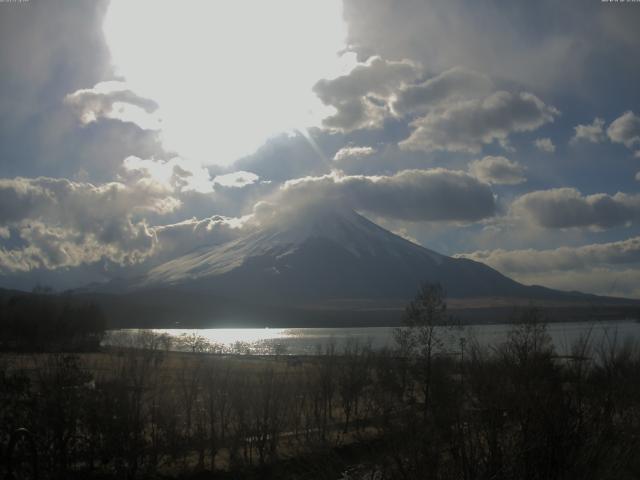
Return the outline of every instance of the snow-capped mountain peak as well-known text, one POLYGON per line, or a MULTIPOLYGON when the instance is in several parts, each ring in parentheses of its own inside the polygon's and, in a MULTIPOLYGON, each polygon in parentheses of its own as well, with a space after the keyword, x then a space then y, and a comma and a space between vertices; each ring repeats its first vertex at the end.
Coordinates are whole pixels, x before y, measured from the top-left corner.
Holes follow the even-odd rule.
POLYGON ((320 301, 324 299, 353 299, 410 298, 422 282, 441 282, 451 296, 501 296, 518 295, 528 288, 523 286, 481 263, 448 257, 422 247, 384 229, 354 211, 325 207, 300 210, 290 216, 283 216, 242 237, 220 245, 203 247, 155 267, 133 284, 133 288, 178 287, 182 289, 204 291, 214 294, 242 299, 248 295, 272 302, 320 301))

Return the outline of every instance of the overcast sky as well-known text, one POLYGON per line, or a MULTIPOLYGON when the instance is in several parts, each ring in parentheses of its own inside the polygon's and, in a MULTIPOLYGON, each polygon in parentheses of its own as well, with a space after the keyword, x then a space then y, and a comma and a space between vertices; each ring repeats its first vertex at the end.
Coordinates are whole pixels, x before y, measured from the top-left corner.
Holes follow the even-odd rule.
POLYGON ((640 3, 611 3, 598 0, 552 1, 298 0, 159 1, 105 0, 89 2, 27 0, 0 4, 0 286, 29 289, 40 282, 64 289, 134 273, 198 246, 218 244, 236 237, 288 207, 333 199, 414 242, 448 255, 463 255, 488 264, 521 282, 640 299, 640 3))

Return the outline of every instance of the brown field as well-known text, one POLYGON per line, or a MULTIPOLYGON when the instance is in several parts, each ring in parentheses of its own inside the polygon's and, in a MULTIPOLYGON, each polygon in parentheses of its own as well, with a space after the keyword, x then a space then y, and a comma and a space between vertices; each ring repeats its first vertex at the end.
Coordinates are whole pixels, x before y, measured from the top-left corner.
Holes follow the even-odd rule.
MULTIPOLYGON (((3 353, 0 357, 0 444, 4 449, 13 430, 25 426, 31 433, 43 478, 88 479, 246 478, 337 479, 348 469, 354 478, 459 479, 633 479, 640 470, 640 460, 635 453, 640 446, 640 348, 625 343, 593 345, 586 339, 574 345, 571 356, 557 356, 545 327, 531 311, 514 328, 503 346, 487 352, 475 344, 462 345, 458 355, 438 355, 435 349, 441 340, 432 324, 415 325, 394 351, 373 351, 352 341, 340 353, 329 347, 318 356, 252 356, 168 351, 161 338, 144 332, 136 340, 137 348, 115 348, 95 353, 3 353)), ((15 453, 27 470, 33 460, 29 449, 23 445, 15 453)))

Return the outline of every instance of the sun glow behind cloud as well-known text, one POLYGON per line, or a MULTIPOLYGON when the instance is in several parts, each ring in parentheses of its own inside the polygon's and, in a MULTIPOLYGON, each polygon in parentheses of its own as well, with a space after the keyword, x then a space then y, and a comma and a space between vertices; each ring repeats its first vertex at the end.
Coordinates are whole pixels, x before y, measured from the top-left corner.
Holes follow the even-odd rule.
POLYGON ((298 0, 254 1, 249 0, 183 1, 159 0, 112 0, 104 22, 104 31, 117 72, 136 93, 156 101, 160 107, 157 113, 161 120, 163 140, 167 148, 205 164, 227 164, 244 155, 251 153, 269 137, 277 133, 316 125, 329 113, 310 88, 321 78, 332 78, 350 70, 356 63, 354 54, 339 54, 345 49, 346 27, 342 17, 342 0, 319 0, 302 2, 298 0))

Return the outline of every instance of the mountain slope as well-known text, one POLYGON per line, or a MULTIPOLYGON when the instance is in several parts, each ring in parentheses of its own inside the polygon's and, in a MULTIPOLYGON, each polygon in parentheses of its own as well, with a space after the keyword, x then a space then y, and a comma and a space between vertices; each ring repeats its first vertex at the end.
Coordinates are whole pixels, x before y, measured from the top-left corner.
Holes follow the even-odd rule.
POLYGON ((407 299, 413 296, 419 284, 425 281, 442 283, 450 297, 510 297, 556 299, 566 299, 580 295, 521 285, 483 264, 466 259, 451 258, 417 245, 382 228, 357 213, 329 208, 318 208, 304 211, 293 217, 257 231, 247 236, 218 246, 201 248, 154 268, 132 285, 137 289, 168 287, 191 291, 204 291, 233 298, 258 300, 275 304, 304 304, 335 300, 376 299, 407 299))

